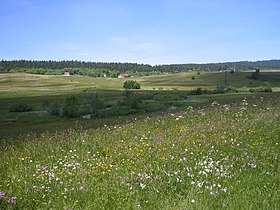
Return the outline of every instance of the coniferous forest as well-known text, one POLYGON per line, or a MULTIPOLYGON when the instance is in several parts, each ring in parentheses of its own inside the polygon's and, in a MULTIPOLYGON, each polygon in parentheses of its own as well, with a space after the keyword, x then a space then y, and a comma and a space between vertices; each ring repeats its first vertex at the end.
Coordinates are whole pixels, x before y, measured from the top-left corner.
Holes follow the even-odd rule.
POLYGON ((179 64, 157 65, 153 66, 148 64, 126 63, 108 62, 90 62, 73 60, 69 61, 64 60, 62 61, 51 61, 53 60, 45 61, 19 60, 0 60, 0 72, 22 72, 38 74, 61 74, 65 71, 68 71, 72 74, 93 76, 98 77, 106 75, 108 77, 117 77, 118 74, 123 73, 127 73, 131 75, 137 75, 141 76, 165 73, 172 73, 190 71, 194 70, 201 71, 207 71, 234 70, 238 71, 262 69, 280 69, 280 60, 250 61, 231 62, 219 63, 193 64, 179 64))

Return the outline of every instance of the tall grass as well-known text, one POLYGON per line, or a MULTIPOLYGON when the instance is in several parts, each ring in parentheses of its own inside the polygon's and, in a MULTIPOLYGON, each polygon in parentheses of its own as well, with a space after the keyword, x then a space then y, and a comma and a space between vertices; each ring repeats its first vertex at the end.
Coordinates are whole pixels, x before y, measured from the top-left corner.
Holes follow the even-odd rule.
POLYGON ((279 191, 280 181, 279 143, 280 137, 280 108, 278 104, 280 95, 273 94, 266 97, 257 96, 244 99, 234 103, 220 104, 216 102, 207 107, 201 108, 190 107, 184 111, 167 113, 162 116, 145 117, 144 119, 133 119, 130 123, 113 126, 104 125, 101 129, 80 130, 78 126, 61 134, 44 133, 39 137, 30 134, 17 141, 8 140, 1 144, 0 183, 0 208, 5 209, 280 209, 279 191))

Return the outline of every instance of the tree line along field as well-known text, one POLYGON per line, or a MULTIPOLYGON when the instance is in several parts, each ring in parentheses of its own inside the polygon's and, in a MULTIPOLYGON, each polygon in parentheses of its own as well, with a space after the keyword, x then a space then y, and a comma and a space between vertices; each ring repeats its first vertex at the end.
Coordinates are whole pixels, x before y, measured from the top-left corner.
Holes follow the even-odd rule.
POLYGON ((280 209, 279 195, 280 173, 279 149, 280 131, 279 126, 280 120, 279 93, 246 95, 234 100, 219 102, 215 99, 209 104, 199 107, 189 106, 181 110, 148 115, 125 117, 129 120, 124 122, 124 118, 116 119, 114 126, 102 121, 103 125, 96 129, 91 128, 83 129, 79 127, 69 128, 61 133, 54 133, 46 132, 39 135, 31 134, 22 136, 16 139, 6 139, 0 143, 0 178, 0 206, 4 209, 280 209))
MULTIPOLYGON (((113 78, 95 78, 83 76, 73 76, 69 77, 45 75, 39 75, 15 73, 0 74, 0 96, 1 100, 0 105, 0 132, 2 137, 12 135, 17 136, 22 133, 35 132, 42 132, 45 130, 62 130, 74 124, 78 119, 71 119, 52 117, 46 111, 42 109, 42 104, 46 101, 63 104, 66 98, 72 95, 80 97, 82 91, 88 88, 93 88, 96 92, 98 98, 102 99, 107 107, 106 116, 108 120, 114 116, 130 113, 126 107, 121 108, 117 106, 117 101, 123 96, 123 85, 126 80, 137 80, 141 85, 141 89, 134 92, 142 97, 146 98, 142 104, 142 110, 140 114, 148 110, 148 112, 160 110, 167 106, 186 107, 190 105, 195 106, 204 103, 210 103, 214 100, 223 100, 227 98, 242 98, 244 93, 241 94, 217 96, 213 99, 213 95, 189 96, 187 92, 200 88, 203 90, 213 90, 225 84, 225 72, 186 72, 188 73, 169 74, 140 77, 134 77, 121 79, 113 78), (29 105, 34 109, 30 112, 16 113, 8 112, 11 105, 18 102, 22 102, 29 105)), ((280 88, 280 71, 274 71, 267 72, 263 71, 260 78, 257 80, 250 79, 252 72, 236 72, 231 75, 228 71, 227 78, 227 84, 242 91, 248 92, 252 88, 257 88, 268 83, 275 92, 280 88)), ((99 122, 94 119, 84 122, 80 122, 85 126, 98 126, 99 122)), ((135 112, 132 109, 131 113, 135 112)))

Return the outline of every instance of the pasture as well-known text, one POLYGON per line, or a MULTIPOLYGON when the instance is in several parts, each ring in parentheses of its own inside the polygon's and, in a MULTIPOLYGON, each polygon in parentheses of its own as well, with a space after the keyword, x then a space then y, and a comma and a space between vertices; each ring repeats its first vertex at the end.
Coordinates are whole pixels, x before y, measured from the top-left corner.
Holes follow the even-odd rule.
MULTIPOLYGON (((131 78, 140 82, 141 90, 135 92, 147 98, 143 106, 153 103, 157 106, 177 105, 177 110, 162 109, 125 116, 109 116, 98 119, 83 120, 79 118, 70 119, 52 116, 42 109, 42 103, 46 100, 62 103, 68 95, 80 96, 83 89, 95 86, 96 94, 113 107, 117 106, 116 102, 122 95, 122 84, 127 79, 95 78, 75 76, 69 77, 9 74, 5 74, 0 77, 0 111, 1 116, 0 129, 1 133, 0 152, 0 209, 7 209, 276 209, 280 208, 279 192, 280 168, 279 156, 280 122, 280 93, 240 93, 190 96, 186 91, 199 87, 210 89, 223 84, 225 74, 218 72, 198 74, 192 72, 181 74, 131 78), (29 112, 14 113, 7 111, 13 102, 25 102, 32 106, 33 110, 29 112)), ((278 72, 264 73, 262 79, 254 81, 248 78, 250 72, 228 74, 229 83, 239 88, 258 87, 268 81, 274 90, 279 88, 278 72)))
POLYGON ((120 109, 117 105, 119 99, 123 93, 123 82, 130 79, 138 81, 141 85, 141 90, 135 91, 144 97, 144 102, 141 108, 143 111, 138 114, 142 114, 147 111, 151 112, 164 109, 174 105, 180 109, 180 107, 197 106, 204 104, 210 103, 215 100, 220 102, 229 99, 246 97, 250 88, 255 88, 265 85, 268 81, 274 91, 279 90, 280 84, 280 72, 275 71, 269 72, 263 71, 259 80, 254 80, 250 79, 251 72, 235 72, 233 75, 228 72, 227 76, 228 84, 246 93, 216 96, 212 95, 189 96, 187 92, 196 88, 201 88, 209 90, 213 90, 218 86, 223 86, 225 82, 225 74, 222 72, 192 72, 141 77, 136 77, 120 79, 114 78, 96 78, 80 76, 63 77, 63 76, 21 74, 17 73, 0 75, 0 137, 7 136, 17 136, 31 132, 40 133, 47 131, 61 131, 75 125, 77 121, 84 127, 99 127, 100 121, 105 120, 113 123, 116 116, 127 112, 127 108, 120 109), (42 108, 43 101, 55 102, 59 104, 63 104, 66 97, 73 95, 81 98, 81 92, 88 88, 92 88, 96 90, 96 94, 98 98, 102 99, 107 107, 106 119, 98 120, 98 122, 94 119, 85 122, 79 119, 69 119, 51 116, 42 108), (20 102, 25 103, 31 106, 34 109, 30 112, 16 113, 9 112, 9 107, 14 103, 20 102), (114 115, 114 112, 121 113, 114 115))
POLYGON ((0 206, 4 209, 280 209, 279 195, 280 165, 279 157, 280 151, 279 144, 280 134, 279 125, 280 121, 279 92, 260 95, 252 95, 231 102, 221 103, 215 101, 202 107, 189 107, 183 110, 139 117, 130 116, 125 123, 123 119, 116 120, 114 125, 104 124, 97 129, 80 129, 80 127, 69 128, 61 133, 52 133, 46 132, 39 135, 29 134, 17 139, 7 139, 1 142, 0 185, 0 206))

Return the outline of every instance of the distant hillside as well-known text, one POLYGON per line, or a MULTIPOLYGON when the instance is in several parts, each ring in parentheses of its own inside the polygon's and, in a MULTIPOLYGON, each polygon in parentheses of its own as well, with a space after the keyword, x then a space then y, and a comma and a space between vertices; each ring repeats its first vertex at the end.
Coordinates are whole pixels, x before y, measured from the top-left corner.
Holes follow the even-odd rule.
POLYGON ((10 61, 4 60, 0 60, 0 71, 5 72, 23 72, 43 74, 61 74, 62 71, 69 71, 73 74, 77 74, 93 76, 100 76, 106 73, 108 76, 115 77, 120 73, 130 73, 130 75, 136 74, 141 76, 146 75, 165 73, 170 73, 188 71, 192 70, 203 71, 231 70, 234 69, 238 71, 261 69, 280 69, 280 60, 273 60, 257 61, 253 62, 249 61, 233 62, 218 63, 196 64, 180 64, 160 65, 152 66, 147 64, 127 63, 119 63, 114 62, 109 63, 103 62, 69 61, 41 61, 19 60, 14 60, 10 61))

